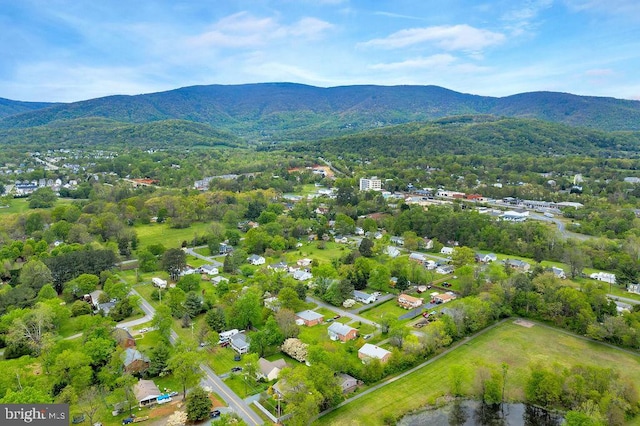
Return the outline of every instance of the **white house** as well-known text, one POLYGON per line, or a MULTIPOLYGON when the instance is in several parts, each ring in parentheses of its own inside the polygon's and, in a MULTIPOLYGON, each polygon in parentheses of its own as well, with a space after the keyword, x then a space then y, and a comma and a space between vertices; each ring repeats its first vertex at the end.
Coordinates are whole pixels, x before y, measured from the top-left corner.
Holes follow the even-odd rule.
POLYGON ((269 361, 261 357, 258 362, 259 371, 255 374, 260 378, 258 379, 263 378, 268 381, 276 380, 279 376, 281 370, 287 366, 287 365, 284 359, 280 359, 273 361, 269 361))
POLYGON ((243 332, 234 335, 230 338, 230 342, 231 346, 234 350, 240 354, 243 354, 248 352, 250 345, 247 337, 243 332))
POLYGON ((440 253, 446 255, 452 255, 454 250, 454 248, 445 246, 444 248, 443 246, 440 252, 440 253))
POLYGON ((436 268, 436 272, 443 275, 450 274, 454 272, 454 267, 450 265, 441 265, 436 268))
POLYGON ((167 288, 167 281, 162 279, 158 277, 153 277, 152 280, 153 285, 159 288, 163 289, 167 288))
POLYGON ((358 356, 363 362, 368 359, 377 359, 384 363, 384 362, 388 361, 391 356, 391 352, 384 349, 378 346, 372 344, 366 343, 360 348, 358 352, 358 356))
POLYGON ((393 246, 387 246, 385 250, 385 255, 386 253, 389 257, 394 258, 398 257, 400 254, 400 252, 398 248, 393 246))
POLYGON ((266 260, 264 257, 254 254, 247 258, 247 261, 252 265, 261 265, 265 264, 266 260))
POLYGON ((211 264, 205 264, 200 267, 199 270, 200 273, 210 275, 217 275, 219 272, 218 268, 211 264))
POLYGON ((376 301, 377 300, 376 296, 374 296, 365 292, 355 290, 354 289, 353 294, 355 300, 364 304, 368 304, 376 301))
POLYGON ((611 273, 602 272, 598 272, 596 273, 592 273, 589 278, 602 281, 612 284, 616 284, 616 278, 615 274, 611 273))
POLYGON ((295 270, 292 275, 294 279, 298 280, 299 281, 305 281, 313 278, 313 276, 310 272, 303 270, 295 270))
POLYGON ((426 258, 424 254, 415 252, 412 252, 409 257, 409 260, 415 261, 420 263, 424 263, 426 260, 426 258))
POLYGON ((565 271, 561 268, 553 266, 551 269, 553 274, 558 278, 562 279, 566 279, 566 275, 565 271))
POLYGON ((218 275, 219 276, 215 276, 211 279, 211 283, 215 285, 217 285, 224 281, 229 281, 228 278, 218 275))
POLYGON ((475 257, 477 262, 487 263, 497 261, 497 255, 493 253, 486 254, 478 253, 477 253, 475 257))

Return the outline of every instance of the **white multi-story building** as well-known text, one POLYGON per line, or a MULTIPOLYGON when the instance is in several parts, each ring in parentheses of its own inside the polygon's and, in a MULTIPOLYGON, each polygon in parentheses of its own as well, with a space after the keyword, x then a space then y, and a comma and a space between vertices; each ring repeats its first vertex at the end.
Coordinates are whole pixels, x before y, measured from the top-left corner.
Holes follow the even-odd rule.
POLYGON ((361 191, 372 190, 380 191, 382 189, 381 186, 382 181, 375 176, 374 176, 370 178, 361 178, 360 181, 359 188, 361 191))

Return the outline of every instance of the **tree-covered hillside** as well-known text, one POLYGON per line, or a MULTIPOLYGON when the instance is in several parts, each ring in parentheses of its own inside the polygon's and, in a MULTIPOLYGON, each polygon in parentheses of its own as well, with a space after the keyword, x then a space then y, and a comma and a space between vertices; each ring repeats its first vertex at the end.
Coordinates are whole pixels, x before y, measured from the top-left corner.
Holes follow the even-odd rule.
POLYGON ((0 118, 0 128, 27 128, 64 120, 97 117, 128 123, 145 123, 173 119, 203 123, 231 132, 248 140, 278 141, 287 140, 298 141, 337 136, 403 123, 431 120, 448 116, 481 114, 538 119, 604 130, 640 130, 640 101, 635 101, 570 95, 562 93, 538 92, 499 98, 464 94, 435 86, 349 86, 324 88, 288 83, 262 83, 264 84, 192 86, 164 92, 132 96, 112 96, 67 104, 59 104, 46 108, 17 114, 0 118))
POLYGON ((304 143, 293 145, 292 150, 317 152, 320 156, 324 152, 330 152, 337 155, 344 154, 353 154, 366 158, 412 156, 423 157, 445 154, 470 154, 503 155, 513 154, 556 155, 575 154, 588 155, 635 156, 640 146, 640 132, 607 132, 533 120, 510 118, 500 118, 489 116, 463 116, 442 119, 426 123, 410 123, 337 138, 326 139, 317 143, 304 143))
POLYGON ((40 102, 28 102, 16 101, 3 98, 0 98, 0 118, 18 114, 25 112, 33 111, 39 109, 46 108, 57 104, 50 103, 40 102))
POLYGON ((181 120, 168 120, 136 124, 119 122, 100 118, 86 118, 73 120, 57 121, 48 125, 18 129, 0 129, 0 144, 59 148, 64 147, 111 146, 121 145, 145 147, 174 146, 194 146, 198 145, 209 146, 238 146, 243 144, 239 138, 226 132, 215 129, 208 125, 181 120))

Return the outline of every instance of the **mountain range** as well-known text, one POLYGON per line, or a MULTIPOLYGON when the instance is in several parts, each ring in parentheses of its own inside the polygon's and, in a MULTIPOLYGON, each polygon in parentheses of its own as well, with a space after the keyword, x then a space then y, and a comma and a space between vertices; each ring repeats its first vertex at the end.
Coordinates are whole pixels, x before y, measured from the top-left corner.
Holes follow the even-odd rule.
POLYGON ((257 84, 192 86, 163 92, 131 96, 117 95, 70 103, 49 103, 23 102, 0 99, 0 143, 35 142, 33 138, 47 140, 49 131, 56 133, 58 143, 78 143, 81 135, 100 133, 97 141, 104 142, 113 136, 125 141, 128 134, 136 134, 138 143, 152 142, 168 128, 173 132, 172 141, 188 140, 190 135, 197 134, 196 144, 215 145, 224 140, 235 146, 239 141, 254 142, 303 141, 347 135, 378 128, 413 122, 424 122, 451 116, 490 115, 500 117, 534 119, 606 131, 640 131, 640 101, 584 96, 553 92, 533 92, 498 98, 460 93, 437 86, 381 86, 367 85, 324 88, 290 83, 261 83, 257 84))

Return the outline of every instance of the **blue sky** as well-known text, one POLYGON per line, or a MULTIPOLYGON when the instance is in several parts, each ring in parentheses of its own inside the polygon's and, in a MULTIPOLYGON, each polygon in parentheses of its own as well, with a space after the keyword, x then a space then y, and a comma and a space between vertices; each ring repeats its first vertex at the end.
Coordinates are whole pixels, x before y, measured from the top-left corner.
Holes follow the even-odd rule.
POLYGON ((459 0, 174 0, 170 1, 122 0, 0 0, 0 97, 30 101, 74 101, 115 94, 140 94, 202 84, 233 84, 281 81, 302 83, 325 87, 356 84, 398 85, 403 84, 437 85, 461 92, 495 96, 542 90, 640 100, 640 0, 493 0, 481 1, 459 0))

